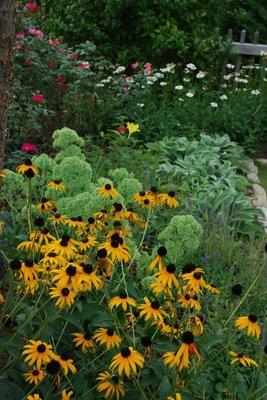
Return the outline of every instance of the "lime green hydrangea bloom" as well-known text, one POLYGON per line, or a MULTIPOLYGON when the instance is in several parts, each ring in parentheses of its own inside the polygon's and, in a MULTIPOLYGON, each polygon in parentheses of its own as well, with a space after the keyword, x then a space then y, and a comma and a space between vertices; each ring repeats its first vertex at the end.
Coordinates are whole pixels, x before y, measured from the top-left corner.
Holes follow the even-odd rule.
POLYGON ((135 175, 133 173, 129 173, 125 168, 117 168, 115 169, 110 169, 108 172, 108 176, 110 176, 112 180, 117 183, 126 178, 131 178, 135 175))
POLYGON ((88 191, 91 187, 92 171, 90 164, 76 157, 68 157, 64 159, 63 158, 62 162, 54 167, 53 174, 54 179, 58 179, 62 181, 66 186, 68 190, 68 195, 71 196, 77 195, 77 194, 88 191))
POLYGON ((176 216, 172 218, 168 226, 158 235, 158 239, 162 245, 164 245, 167 249, 167 256, 170 261, 171 262, 177 265, 177 263, 187 258, 199 247, 200 241, 203 231, 201 226, 195 219, 192 215, 183 215, 181 216, 176 216))
POLYGON ((140 182, 140 181, 135 178, 125 178, 119 183, 118 188, 118 190, 120 193, 125 199, 128 202, 132 201, 132 198, 134 194, 140 192, 142 189, 142 185, 140 182))
POLYGON ((20 208, 25 202, 25 198, 27 194, 27 184, 25 178, 21 175, 10 170, 4 170, 5 176, 1 181, 1 189, 4 194, 5 198, 14 206, 20 208))
POLYGON ((81 148, 84 147, 84 140, 80 137, 78 135, 74 130, 65 127, 63 128, 55 131, 52 136, 54 140, 53 143, 53 148, 61 150, 66 149, 72 145, 73 145, 77 146, 81 148))
POLYGON ((87 191, 77 195, 74 197, 70 197, 59 199, 57 203, 57 208, 59 213, 67 215, 71 217, 76 217, 80 216, 84 219, 88 219, 92 215, 100 210, 106 208, 102 197, 98 196, 91 192, 87 191))

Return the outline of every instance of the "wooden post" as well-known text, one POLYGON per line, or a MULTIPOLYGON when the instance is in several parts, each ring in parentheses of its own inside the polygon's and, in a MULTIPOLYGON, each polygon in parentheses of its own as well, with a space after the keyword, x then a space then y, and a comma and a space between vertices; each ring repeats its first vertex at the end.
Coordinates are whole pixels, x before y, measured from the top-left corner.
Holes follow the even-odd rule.
POLYGON ((17 0, 1 0, 0 3, 0 172, 3 168, 5 142, 7 125, 6 116, 7 107, 11 94, 12 82, 11 78, 12 74, 12 59, 15 35, 15 16, 17 5, 17 0))
MULTIPOLYGON (((253 44, 258 44, 259 36, 259 31, 255 31, 254 33, 253 40, 253 44)), ((252 56, 250 60, 251 64, 254 64, 255 62, 255 56, 252 56)))
MULTIPOLYGON (((240 72, 241 62, 241 55, 238 55, 237 59, 236 64, 235 72, 240 72)), ((244 43, 245 41, 246 34, 246 30, 242 30, 240 36, 239 44, 240 43, 244 43)))

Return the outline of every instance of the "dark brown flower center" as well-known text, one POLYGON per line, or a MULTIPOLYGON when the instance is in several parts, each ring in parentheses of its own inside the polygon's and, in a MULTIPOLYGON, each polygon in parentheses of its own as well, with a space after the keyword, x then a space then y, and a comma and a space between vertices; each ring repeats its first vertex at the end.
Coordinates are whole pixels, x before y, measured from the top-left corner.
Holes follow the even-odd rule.
POLYGON ((176 268, 174 264, 169 264, 166 268, 167 272, 170 273, 174 273, 176 268))
POLYGON ((124 347, 121 349, 121 353, 122 357, 126 358, 130 356, 131 355, 131 351, 128 347, 124 347))
POLYGON ((156 310, 158 310, 160 307, 160 305, 158 301, 156 300, 155 300, 151 302, 151 307, 156 310))
POLYGON ((192 332, 188 331, 186 331, 182 336, 182 341, 186 344, 192 344, 194 341, 194 336, 192 332))
POLYGON ((120 299, 126 299, 127 297, 126 291, 125 293, 124 291, 119 294, 120 299))
POLYGON ((111 190, 112 186, 110 184, 106 184, 105 187, 106 190, 111 190))
POLYGON ((32 373, 34 376, 38 376, 40 372, 38 372, 40 371, 36 369, 35 370, 34 369, 32 373))
POLYGON ((114 334, 114 329, 110 328, 108 328, 106 332, 108 336, 113 336, 114 334))
POLYGON ((67 275, 71 276, 72 277, 76 275, 77 271, 76 267, 72 265, 71 265, 67 267, 66 270, 67 275))
POLYGON ((67 297, 68 296, 70 292, 68 288, 62 288, 61 291, 62 296, 67 297))
POLYGON ((257 316, 253 315, 255 314, 250 314, 248 317, 249 321, 253 323, 257 322, 257 316))
POLYGON ((41 344, 37 346, 37 352, 40 353, 44 353, 46 350, 46 346, 43 344, 41 344))

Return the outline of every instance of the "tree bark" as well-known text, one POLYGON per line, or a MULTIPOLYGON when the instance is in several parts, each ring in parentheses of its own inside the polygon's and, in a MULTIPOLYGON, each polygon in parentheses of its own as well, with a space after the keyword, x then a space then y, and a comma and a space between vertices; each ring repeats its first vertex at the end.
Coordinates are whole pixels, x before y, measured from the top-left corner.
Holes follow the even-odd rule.
POLYGON ((12 84, 12 60, 15 36, 15 16, 17 5, 17 0, 0 0, 0 171, 3 169, 4 157, 5 142, 7 126, 7 120, 6 113, 9 100, 11 96, 12 84))

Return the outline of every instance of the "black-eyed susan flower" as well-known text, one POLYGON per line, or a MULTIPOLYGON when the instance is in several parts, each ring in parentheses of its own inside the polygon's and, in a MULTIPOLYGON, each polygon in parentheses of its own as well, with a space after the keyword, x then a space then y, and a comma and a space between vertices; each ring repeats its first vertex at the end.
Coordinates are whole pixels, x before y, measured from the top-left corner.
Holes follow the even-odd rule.
POLYGON ((232 351, 229 351, 229 353, 233 358, 231 362, 231 364, 239 363, 244 366, 254 366, 258 367, 258 364, 252 359, 240 353, 239 354, 232 351))
POLYGON ((53 240, 55 240, 55 237, 51 234, 47 228, 41 228, 41 229, 37 231, 33 231, 29 236, 29 240, 37 242, 39 245, 46 244, 50 241, 53 240))
POLYGON ((173 285, 174 286, 177 288, 179 287, 179 283, 175 275, 175 272, 176 268, 174 264, 168 264, 167 266, 161 269, 160 270, 155 276, 157 277, 157 281, 165 286, 168 286, 170 289, 173 285))
POLYGON ((77 216, 79 217, 72 217, 67 219, 67 225, 72 228, 82 228, 84 230, 86 227, 86 222, 84 221, 83 220, 81 216, 77 216))
POLYGON ((35 177, 33 176, 38 175, 38 168, 33 165, 30 159, 26 159, 28 160, 25 160, 24 164, 19 165, 17 168, 17 172, 22 175, 26 176, 30 178, 35 177))
POLYGON ((39 212, 47 212, 53 209, 55 202, 46 198, 42 198, 40 203, 37 204, 36 207, 39 212))
POLYGON ((96 265, 98 272, 108 277, 111 275, 114 263, 107 257, 108 254, 106 249, 104 248, 102 248, 97 251, 97 255, 96 256, 97 258, 96 265))
POLYGON ((58 180, 53 180, 55 181, 49 181, 47 185, 47 187, 53 190, 60 191, 64 191, 66 190, 66 186, 65 185, 62 181, 58 180))
POLYGON ((154 268, 154 267, 158 266, 159 268, 160 269, 164 267, 164 258, 167 254, 167 248, 164 246, 160 246, 157 251, 157 255, 154 260, 150 263, 149 268, 150 269, 154 268))
POLYGON ((126 311, 127 311, 128 306, 136 307, 137 306, 136 301, 132 298, 127 296, 126 292, 122 291, 119 295, 114 297, 110 300, 108 305, 110 309, 114 309, 112 308, 121 306, 125 312, 126 311))
POLYGON ((130 256, 128 248, 125 243, 123 238, 119 236, 119 234, 114 233, 111 238, 109 242, 106 242, 99 246, 99 249, 105 249, 107 252, 108 256, 112 256, 111 257, 112 262, 118 261, 127 262, 130 260, 130 256))
POLYGON ((122 339, 121 339, 119 335, 116 334, 113 328, 101 328, 97 330, 93 338, 95 341, 95 342, 100 344, 101 345, 105 345, 107 349, 108 350, 113 347, 118 347, 120 344, 122 339))
POLYGON ((100 373, 96 380, 99 381, 99 382, 97 386, 97 391, 100 392, 105 392, 104 398, 106 399, 115 398, 116 400, 120 400, 125 395, 125 391, 122 379, 118 376, 108 371, 103 371, 105 372, 100 373))
POLYGON ((204 328, 200 317, 196 316, 190 316, 190 323, 191 323, 195 326, 192 329, 192 334, 193 332, 194 336, 200 336, 203 332, 204 328))
POLYGON ((61 394, 61 400, 70 400, 74 392, 72 391, 67 392, 65 389, 64 389, 61 394))
POLYGON ((80 265, 81 269, 81 273, 79 277, 80 282, 82 286, 81 290, 86 291, 91 291, 94 287, 97 291, 102 285, 102 280, 98 277, 93 269, 93 266, 90 264, 81 263, 80 265))
POLYGON ((57 253, 55 254, 60 255, 69 259, 73 258, 77 249, 75 245, 75 241, 71 239, 68 235, 63 235, 61 239, 57 240, 42 246, 42 251, 45 255, 52 252, 57 253))
POLYGON ((205 282, 203 278, 204 271, 200 268, 196 268, 196 269, 189 273, 184 274, 183 273, 182 278, 187 281, 187 287, 195 291, 195 293, 199 293, 202 289, 202 288, 205 284, 205 282))
POLYGON ((0 294, 0 304, 3 304, 5 300, 4 297, 3 293, 1 291, 0 294))
POLYGON ((154 295, 157 297, 162 293, 165 293, 168 297, 172 297, 172 290, 166 285, 161 282, 157 279, 150 285, 151 290, 152 290, 154 295))
POLYGON ((81 283, 82 275, 81 277, 82 270, 81 266, 76 263, 69 263, 64 266, 57 269, 52 270, 52 282, 53 282, 57 281, 57 285, 59 286, 66 287, 72 287, 75 292, 79 290, 81 283))
POLYGON ((174 191, 171 191, 167 193, 164 193, 162 197, 163 197, 163 201, 166 201, 167 206, 171 208, 175 208, 179 206, 179 201, 175 198, 176 195, 174 191))
POLYGON ((71 357, 68 353, 62 353, 61 355, 57 355, 53 358, 58 361, 60 365, 63 370, 65 375, 67 375, 69 371, 69 370, 74 374, 75 374, 77 370, 71 357))
POLYGON ((32 260, 30 259, 26 259, 22 264, 20 271, 24 280, 26 281, 33 280, 37 280, 38 278, 38 272, 40 269, 39 265, 35 264, 36 263, 32 260))
POLYGON ((135 193, 133 196, 133 200, 139 204, 143 203, 144 199, 147 197, 147 193, 146 192, 142 190, 143 191, 138 192, 140 193, 135 193))
POLYGON ((67 262, 67 261, 64 257, 53 252, 51 252, 47 254, 40 260, 40 265, 46 269, 46 268, 50 269, 52 267, 60 267, 66 264, 67 262))
POLYGON ((248 316, 243 316, 236 318, 235 323, 236 328, 239 330, 247 329, 247 335, 250 336, 256 336, 257 339, 259 339, 261 332, 261 328, 258 322, 257 321, 257 316, 253 315, 255 314, 251 314, 248 316))
POLYGON ((38 394, 34 394, 27 396, 26 400, 42 400, 42 397, 38 394))
POLYGON ((28 372, 24 374, 25 380, 31 384, 33 384, 37 385, 44 379, 45 375, 45 371, 36 368, 31 371, 28 372))
POLYGON ((110 367, 112 370, 116 370, 120 376, 122 376, 124 372, 127 377, 130 377, 132 371, 135 374, 137 371, 137 367, 142 368, 143 368, 144 364, 144 357, 138 352, 131 347, 123 347, 120 352, 113 357, 111 362, 110 367))
POLYGON ((213 294, 220 294, 220 290, 219 289, 216 285, 212 284, 209 284, 206 282, 205 281, 204 288, 213 294))
POLYGON ((87 238, 83 239, 82 240, 78 242, 77 247, 80 251, 86 251, 90 248, 96 245, 96 240, 94 236, 90 235, 88 235, 87 238))
POLYGON ((141 310, 140 315, 140 317, 144 316, 145 321, 149 321, 147 320, 152 319, 157 322, 158 321, 162 321, 165 314, 165 313, 161 307, 160 308, 160 303, 156 300, 150 301, 146 296, 144 299, 145 303, 144 304, 140 304, 138 308, 141 310))
POLYGON ((201 305, 199 301, 198 296, 194 294, 185 293, 185 294, 178 298, 178 302, 185 308, 193 308, 197 311, 200 311, 201 309, 201 305))
POLYGON ((34 364, 36 364, 37 369, 40 369, 41 365, 50 361, 54 356, 51 345, 46 343, 39 340, 35 341, 36 340, 29 340, 29 344, 26 345, 22 348, 24 349, 22 353, 25 357, 25 362, 29 364, 30 366, 34 364))
POLYGON ((79 332, 71 334, 76 337, 73 340, 75 347, 80 347, 81 345, 82 351, 83 353, 87 353, 89 351, 94 351, 95 349, 95 345, 92 339, 92 336, 90 332, 82 333, 77 333, 79 332))
POLYGON ((61 224, 66 225, 68 220, 67 216, 65 215, 63 215, 59 213, 54 213, 53 215, 49 217, 49 219, 54 225, 58 225, 61 224))
POLYGON ((174 367, 178 369, 180 371, 185 368, 188 368, 190 363, 190 356, 193 356, 199 359, 200 359, 200 356, 198 351, 197 346, 194 342, 194 336, 192 332, 188 331, 187 331, 183 333, 182 338, 182 342, 183 342, 178 351, 174 353, 168 352, 163 355, 164 363, 166 365, 167 365, 172 368, 174 367))
POLYGON ((127 211, 124 211, 124 218, 129 220, 132 223, 137 223, 140 219, 139 215, 135 212, 134 212, 132 208, 128 208, 127 211))
POLYGON ((243 292, 243 288, 241 284, 234 284, 231 289, 231 293, 235 296, 241 296, 242 292, 243 292))
POLYGON ((56 355, 54 355, 53 359, 46 364, 46 370, 47 374, 54 376, 56 376, 60 371, 61 366, 59 362, 55 359, 56 355))
POLYGON ((17 250, 30 251, 35 252, 39 252, 41 248, 41 246, 37 243, 33 241, 27 240, 22 242, 18 245, 17 246, 17 250))
POLYGON ((63 308, 69 307, 74 303, 75 293, 71 288, 63 285, 58 284, 58 285, 51 290, 50 293, 51 298, 57 298, 55 305, 57 307, 60 309, 65 309, 63 308))
POLYGON ((183 333, 182 338, 182 342, 183 342, 178 351, 176 355, 177 365, 179 372, 183 369, 188 367, 190 363, 189 357, 192 356, 196 357, 196 358, 200 359, 200 356, 198 351, 197 346, 194 342, 194 336, 192 332, 188 331, 187 331, 183 333))
POLYGON ((99 194, 103 196, 104 197, 109 197, 114 198, 118 196, 119 194, 117 190, 109 183, 108 183, 104 185, 99 189, 99 194))

